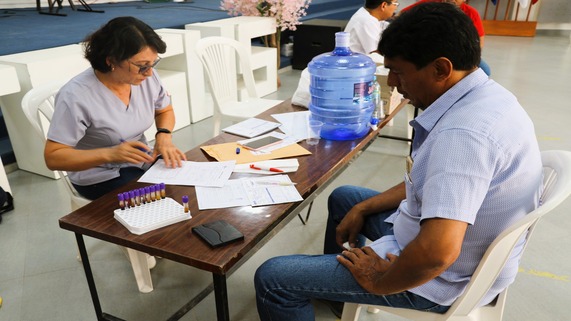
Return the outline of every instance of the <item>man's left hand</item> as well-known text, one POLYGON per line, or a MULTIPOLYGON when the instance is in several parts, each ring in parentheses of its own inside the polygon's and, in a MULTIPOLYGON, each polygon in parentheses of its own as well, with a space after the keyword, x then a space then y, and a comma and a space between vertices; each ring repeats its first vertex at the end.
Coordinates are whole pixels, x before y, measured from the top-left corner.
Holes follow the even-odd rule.
POLYGON ((358 283, 366 290, 374 294, 379 291, 376 290, 377 282, 388 269, 398 256, 391 254, 387 254, 387 260, 383 259, 369 247, 365 247, 361 248, 355 248, 341 252, 342 255, 337 256, 337 260, 350 271, 358 283))

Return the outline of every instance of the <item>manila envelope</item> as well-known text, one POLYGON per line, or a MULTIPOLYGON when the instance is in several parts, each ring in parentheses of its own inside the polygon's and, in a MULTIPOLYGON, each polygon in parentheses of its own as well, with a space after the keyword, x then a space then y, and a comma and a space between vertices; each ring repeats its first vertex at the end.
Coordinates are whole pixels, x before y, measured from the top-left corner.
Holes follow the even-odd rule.
POLYGON ((223 161, 236 160, 236 164, 241 164, 259 161, 283 158, 293 157, 312 154, 312 153, 298 144, 294 144, 278 149, 266 154, 255 155, 249 150, 235 142, 230 143, 226 143, 206 146, 202 146, 201 149, 209 155, 219 161, 223 161), (236 149, 240 147, 240 153, 236 155, 236 149))

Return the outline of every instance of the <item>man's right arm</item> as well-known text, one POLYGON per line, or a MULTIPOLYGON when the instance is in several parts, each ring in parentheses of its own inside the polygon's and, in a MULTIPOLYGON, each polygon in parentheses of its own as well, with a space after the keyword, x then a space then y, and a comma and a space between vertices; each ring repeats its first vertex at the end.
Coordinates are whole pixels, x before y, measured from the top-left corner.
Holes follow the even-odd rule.
POLYGON ((402 182, 382 193, 361 202, 357 204, 349 211, 341 222, 337 227, 336 232, 336 241, 339 246, 343 246, 343 243, 348 242, 351 247, 355 247, 357 242, 357 237, 363 226, 366 216, 397 208, 401 202, 406 198, 406 191, 404 182, 402 182))

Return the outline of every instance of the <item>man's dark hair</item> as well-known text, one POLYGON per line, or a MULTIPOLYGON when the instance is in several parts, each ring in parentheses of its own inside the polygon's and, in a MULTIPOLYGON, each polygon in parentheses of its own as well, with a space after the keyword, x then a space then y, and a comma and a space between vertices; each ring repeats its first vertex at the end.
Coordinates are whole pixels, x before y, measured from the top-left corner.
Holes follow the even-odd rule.
POLYGON ((103 72, 111 71, 111 66, 107 65, 106 58, 110 57, 118 62, 128 59, 138 53, 145 47, 149 47, 160 53, 166 52, 166 44, 152 28, 143 22, 133 17, 118 17, 113 19, 92 34, 88 35, 85 41, 85 57, 94 69, 103 72))
POLYGON ((452 62, 454 70, 470 70, 479 65, 481 53, 479 36, 470 18, 454 5, 446 3, 423 3, 404 12, 391 23, 383 33, 378 49, 381 54, 388 58, 400 58, 412 63, 419 69, 424 67, 439 57, 446 57, 452 62))
POLYGON ((363 6, 367 9, 374 9, 378 7, 384 2, 391 4, 392 2, 392 0, 365 0, 365 5, 363 6))

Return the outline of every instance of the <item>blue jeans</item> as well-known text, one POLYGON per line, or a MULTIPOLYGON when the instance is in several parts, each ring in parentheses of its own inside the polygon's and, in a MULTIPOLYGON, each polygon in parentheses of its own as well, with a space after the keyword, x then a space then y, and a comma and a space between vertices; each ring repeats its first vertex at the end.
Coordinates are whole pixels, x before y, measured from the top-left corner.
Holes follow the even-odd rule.
MULTIPOLYGON (((384 296, 371 294, 362 288, 347 269, 337 262, 335 254, 323 255, 296 255, 277 257, 270 259, 261 265, 256 272, 254 281, 256 290, 257 310, 262 321, 294 320, 299 321, 314 320, 314 313, 311 299, 322 299, 343 302, 350 302, 415 309, 443 313, 448 310, 449 306, 442 306, 409 292, 405 292, 384 296)), ((378 194, 376 191, 354 186, 343 186, 335 190, 330 196, 328 201, 329 215, 325 243, 325 250, 333 253, 340 253, 340 248, 335 243, 335 228, 337 224, 354 204, 378 194)), ((393 212, 384 212, 368 217, 362 232, 363 236, 374 240, 386 234, 392 234, 392 225, 383 221, 393 212)))

